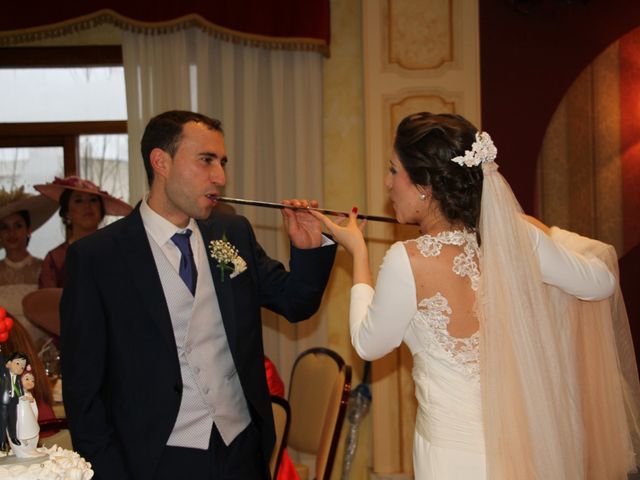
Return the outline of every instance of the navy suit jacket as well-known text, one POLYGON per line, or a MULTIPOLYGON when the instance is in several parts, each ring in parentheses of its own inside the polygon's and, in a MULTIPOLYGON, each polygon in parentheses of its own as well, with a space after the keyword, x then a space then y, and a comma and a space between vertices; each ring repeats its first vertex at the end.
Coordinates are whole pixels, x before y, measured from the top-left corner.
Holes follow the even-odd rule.
MULTIPOLYGON (((67 278, 61 302, 61 353, 64 400, 74 448, 92 463, 97 479, 147 479, 152 477, 175 422, 181 401, 182 383, 178 357, 170 316, 153 256, 138 207, 130 215, 73 244, 66 255, 67 278)), ((247 263, 247 270, 232 279, 226 274, 223 281, 216 263, 207 253, 228 342, 253 421, 261 433, 263 457, 265 472, 274 442, 274 429, 269 395, 265 376, 260 307, 264 306, 295 322, 309 318, 319 307, 335 256, 336 245, 302 251, 292 247, 288 272, 281 263, 269 258, 257 242, 247 218, 214 211, 209 220, 198 222, 205 244, 225 236, 247 263)))

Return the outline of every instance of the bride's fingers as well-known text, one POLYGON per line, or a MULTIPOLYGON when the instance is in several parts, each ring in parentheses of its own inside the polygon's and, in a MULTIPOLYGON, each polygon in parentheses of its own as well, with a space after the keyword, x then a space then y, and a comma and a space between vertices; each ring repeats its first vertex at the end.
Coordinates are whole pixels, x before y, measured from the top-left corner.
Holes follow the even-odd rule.
POLYGON ((354 206, 351 211, 349 215, 349 220, 348 224, 351 225, 357 225, 358 218, 357 217, 358 211, 358 207, 354 206))
POLYGON ((333 231, 333 227, 338 226, 333 222, 325 215, 317 211, 313 210, 308 210, 308 212, 318 219, 331 231, 333 231))
POLYGON ((308 210, 311 214, 322 222, 331 233, 335 233, 339 229, 347 229, 350 227, 354 226, 362 231, 366 223, 366 219, 358 224, 357 214, 358 210, 358 207, 353 207, 348 217, 342 217, 338 224, 325 215, 315 210, 308 210))
POLYGON ((347 227, 351 221, 349 216, 341 215, 337 218, 339 218, 336 223, 340 226, 343 227, 347 227))
POLYGON ((358 227, 362 233, 364 233, 364 229, 367 223, 367 220, 365 219, 363 219, 361 223, 358 226, 358 227))

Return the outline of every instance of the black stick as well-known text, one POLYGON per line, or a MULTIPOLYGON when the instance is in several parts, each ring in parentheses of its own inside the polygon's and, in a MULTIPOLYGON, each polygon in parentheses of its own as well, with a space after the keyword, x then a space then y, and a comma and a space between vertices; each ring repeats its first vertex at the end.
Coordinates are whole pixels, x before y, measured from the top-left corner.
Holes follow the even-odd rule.
MULTIPOLYGON (((347 217, 350 216, 348 212, 309 207, 297 207, 270 202, 243 199, 226 197, 212 197, 217 201, 236 204, 271 208, 278 209, 282 209, 287 208, 296 210, 298 209, 313 210, 324 214, 347 217)), ((362 214, 358 214, 357 218, 366 220, 393 223, 398 223, 395 218, 362 214)))

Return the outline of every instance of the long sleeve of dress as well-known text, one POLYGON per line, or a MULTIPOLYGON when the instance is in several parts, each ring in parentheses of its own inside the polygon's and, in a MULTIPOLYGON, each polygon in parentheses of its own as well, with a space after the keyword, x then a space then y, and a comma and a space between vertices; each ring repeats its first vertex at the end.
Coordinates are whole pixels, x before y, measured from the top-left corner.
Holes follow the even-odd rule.
POLYGON ((366 360, 373 360, 381 357, 388 353, 401 344, 410 322, 417 309, 415 284, 406 250, 402 242, 397 242, 387 252, 379 271, 375 291, 367 284, 357 284, 352 287, 351 294, 350 317, 350 330, 352 343, 359 356, 366 360))
MULTIPOLYGON (((594 256, 585 256, 570 250, 529 223, 530 237, 533 239, 537 256, 540 263, 543 280, 545 283, 559 287, 566 292, 583 300, 601 300, 613 294, 616 283, 615 277, 601 260, 594 256)), ((571 232, 565 232, 568 236, 571 232)))
POLYGON ((63 288, 66 275, 66 256, 69 244, 65 242, 49 252, 46 256, 42 264, 39 280, 39 288, 63 288))

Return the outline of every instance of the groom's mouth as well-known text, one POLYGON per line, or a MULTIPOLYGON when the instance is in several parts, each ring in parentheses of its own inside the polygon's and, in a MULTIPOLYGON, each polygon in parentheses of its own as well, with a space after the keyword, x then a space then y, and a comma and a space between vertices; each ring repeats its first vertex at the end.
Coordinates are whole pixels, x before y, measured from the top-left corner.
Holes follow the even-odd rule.
POLYGON ((207 194, 205 196, 209 202, 212 208, 215 208, 217 205, 218 204, 217 199, 219 196, 218 194, 207 194))

